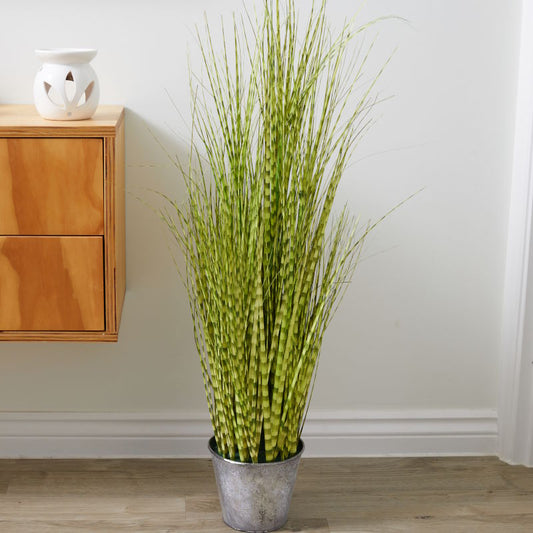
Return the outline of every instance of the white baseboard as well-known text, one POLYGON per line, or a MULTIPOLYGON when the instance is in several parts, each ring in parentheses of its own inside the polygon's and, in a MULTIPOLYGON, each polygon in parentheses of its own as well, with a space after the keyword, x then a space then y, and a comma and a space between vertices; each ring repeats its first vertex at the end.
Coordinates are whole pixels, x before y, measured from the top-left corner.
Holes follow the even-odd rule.
MULTIPOLYGON (((60 413, 36 412, 0 412, 0 458, 142 458, 173 457, 180 458, 207 457, 207 440, 212 432, 207 416, 202 413, 60 413)), ((424 410, 411 412, 395 411, 314 411, 309 414, 303 437, 306 445, 306 457, 478 455, 495 455, 497 448, 497 418, 494 410, 455 410, 435 411, 424 410)))

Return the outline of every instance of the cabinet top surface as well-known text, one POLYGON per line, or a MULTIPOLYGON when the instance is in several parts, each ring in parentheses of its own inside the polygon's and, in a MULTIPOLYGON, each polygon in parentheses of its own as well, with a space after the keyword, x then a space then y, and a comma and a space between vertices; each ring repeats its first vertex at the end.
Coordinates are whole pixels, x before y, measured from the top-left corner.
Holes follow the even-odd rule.
POLYGON ((124 116, 124 109, 120 106, 99 106, 92 118, 86 120, 68 121, 59 121, 43 119, 37 112, 33 105, 0 105, 0 136, 38 136, 42 135, 69 136, 99 136, 114 135, 124 116))

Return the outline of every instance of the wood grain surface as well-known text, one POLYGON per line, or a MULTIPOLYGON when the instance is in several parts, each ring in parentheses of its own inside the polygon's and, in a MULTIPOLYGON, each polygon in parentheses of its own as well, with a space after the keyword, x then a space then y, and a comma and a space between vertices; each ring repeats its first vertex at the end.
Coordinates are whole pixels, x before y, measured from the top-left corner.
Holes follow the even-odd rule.
POLYGON ((115 189, 114 200, 115 210, 114 224, 115 260, 116 304, 116 321, 115 326, 117 332, 119 327, 124 300, 126 287, 126 233, 125 210, 125 130, 123 122, 117 127, 115 156, 114 183, 115 189))
POLYGON ((0 330, 50 331, 61 330, 104 330, 104 322, 103 237, 0 237, 0 330))
POLYGON ((103 143, 101 139, 69 139, 1 138, 0 143, 0 235, 104 235, 103 177, 103 143))
POLYGON ((79 121, 51 121, 40 118, 33 105, 0 105, 0 341, 117 341, 125 288, 124 159, 124 109, 120 106, 99 106, 91 119, 79 121), (15 241, 11 238, 35 238, 40 240, 15 241))
POLYGON ((27 137, 30 129, 34 137, 50 136, 59 137, 101 137, 114 135, 117 127, 124 119, 124 109, 120 106, 107 105, 98 107, 95 113, 90 119, 75 121, 59 121, 42 119, 33 105, 3 104, 0 108, 0 137, 27 137))
MULTIPOLYGON (((392 532, 419 533, 524 533, 533 531, 533 469, 507 465, 492 457, 455 458, 302 459, 287 524, 281 531, 316 533, 381 533, 392 532)), ((105 532, 127 531, 228 533, 232 530, 223 524, 210 460, 154 460, 0 460, 0 531, 31 533, 73 532, 78 531, 105 532)))
POLYGON ((77 342, 118 342, 118 334, 104 331, 6 331, 0 332, 0 341, 54 341, 77 342))
POLYGON ((110 332, 117 332, 117 309, 116 305, 117 301, 116 278, 116 242, 115 221, 116 215, 115 192, 115 169, 116 147, 117 141, 116 137, 108 137, 104 139, 104 148, 106 155, 106 163, 105 170, 106 176, 113 176, 113 179, 105 179, 104 197, 106 209, 105 214, 105 260, 106 300, 105 304, 106 322, 106 330, 110 332))

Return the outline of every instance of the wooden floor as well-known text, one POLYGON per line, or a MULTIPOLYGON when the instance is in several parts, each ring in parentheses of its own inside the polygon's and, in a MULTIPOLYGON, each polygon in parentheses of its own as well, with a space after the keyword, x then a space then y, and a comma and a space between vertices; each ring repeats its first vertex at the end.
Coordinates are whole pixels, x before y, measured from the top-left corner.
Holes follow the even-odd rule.
MULTIPOLYGON (((507 465, 494 458, 457 458, 303 459, 292 503, 289 522, 283 531, 325 532, 436 532, 455 533, 466 532, 533 532, 533 469, 507 465)), ((227 533, 231 531, 222 522, 211 465, 207 460, 0 460, 0 531, 29 533, 142 531, 227 533)))

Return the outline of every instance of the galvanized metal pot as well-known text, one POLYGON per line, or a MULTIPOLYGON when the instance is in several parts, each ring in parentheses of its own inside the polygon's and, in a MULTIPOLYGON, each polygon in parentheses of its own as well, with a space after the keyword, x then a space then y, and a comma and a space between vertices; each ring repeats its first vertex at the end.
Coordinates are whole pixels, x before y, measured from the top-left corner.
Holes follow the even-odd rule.
POLYGON ((303 441, 299 441, 298 454, 284 461, 268 463, 243 463, 226 459, 217 453, 215 438, 211 437, 208 447, 212 455, 212 461, 218 488, 224 522, 233 529, 248 532, 270 532, 281 528, 286 523, 293 489, 301 456, 304 449, 303 441))

